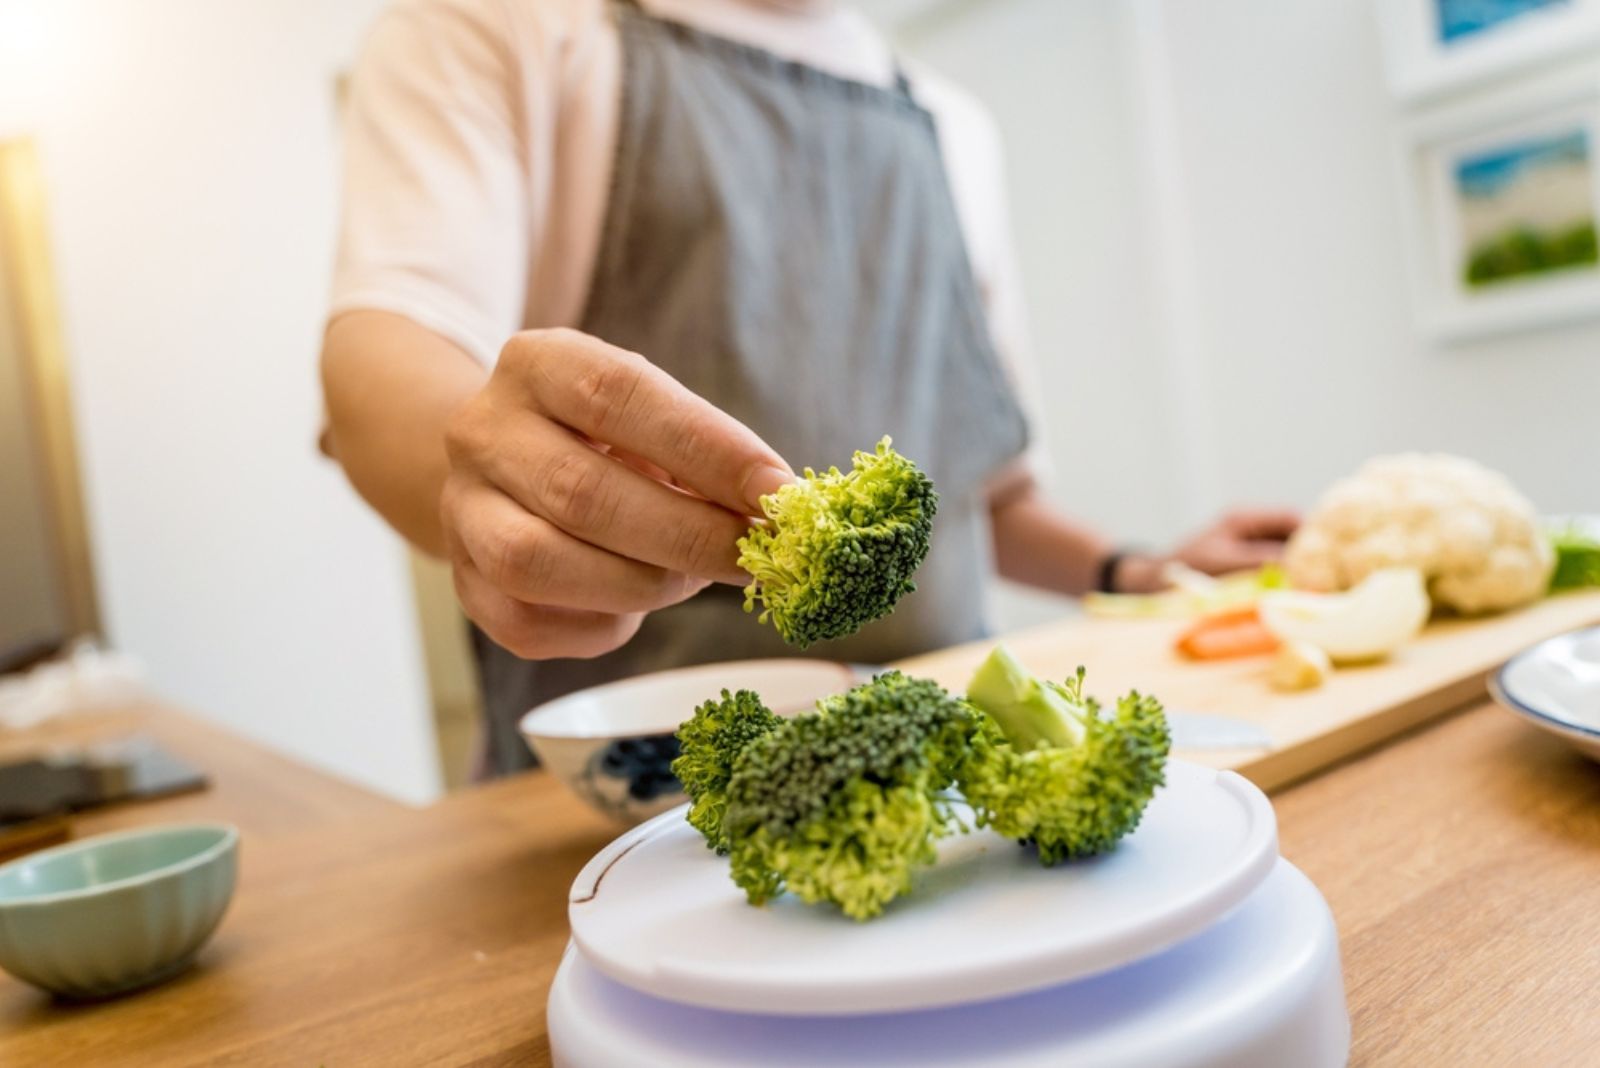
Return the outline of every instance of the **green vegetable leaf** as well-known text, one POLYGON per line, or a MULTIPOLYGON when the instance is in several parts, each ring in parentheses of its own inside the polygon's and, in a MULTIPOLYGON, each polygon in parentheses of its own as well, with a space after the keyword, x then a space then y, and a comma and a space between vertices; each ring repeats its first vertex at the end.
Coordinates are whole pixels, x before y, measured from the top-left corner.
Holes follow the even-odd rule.
POLYGON ((1552 533, 1550 537, 1555 553, 1555 565, 1548 588, 1553 592, 1561 590, 1600 586, 1600 541, 1574 525, 1552 533))

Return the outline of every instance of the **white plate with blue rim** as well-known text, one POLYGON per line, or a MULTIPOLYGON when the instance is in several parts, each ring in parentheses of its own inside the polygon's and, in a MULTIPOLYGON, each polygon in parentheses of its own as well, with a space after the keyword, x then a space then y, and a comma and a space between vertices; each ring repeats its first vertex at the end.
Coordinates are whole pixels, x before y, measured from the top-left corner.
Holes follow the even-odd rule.
POLYGON ((1544 640, 1510 659, 1490 680, 1490 692, 1500 704, 1537 726, 1561 737, 1595 759, 1600 759, 1600 626, 1591 626, 1544 640))

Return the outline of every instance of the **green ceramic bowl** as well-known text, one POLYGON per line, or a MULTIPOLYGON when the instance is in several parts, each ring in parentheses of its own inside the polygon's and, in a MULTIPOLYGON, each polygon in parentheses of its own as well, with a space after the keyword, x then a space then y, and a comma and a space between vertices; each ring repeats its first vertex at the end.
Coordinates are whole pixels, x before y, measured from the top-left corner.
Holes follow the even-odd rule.
POLYGON ((200 824, 167 826, 102 835, 35 853, 0 867, 0 966, 20 979, 67 998, 98 998, 119 994, 166 979, 187 967, 218 925, 233 893, 237 868, 238 830, 230 826, 200 824))

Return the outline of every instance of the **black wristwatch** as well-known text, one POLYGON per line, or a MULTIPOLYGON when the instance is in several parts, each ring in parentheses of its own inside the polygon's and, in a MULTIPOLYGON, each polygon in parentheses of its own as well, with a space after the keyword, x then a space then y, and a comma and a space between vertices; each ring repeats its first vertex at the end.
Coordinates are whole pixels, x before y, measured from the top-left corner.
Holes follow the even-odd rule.
POLYGON ((1132 556, 1141 555, 1140 551, 1125 547, 1111 550, 1102 560, 1098 569, 1095 590, 1102 593, 1117 593, 1115 584, 1118 570, 1123 561, 1132 556))

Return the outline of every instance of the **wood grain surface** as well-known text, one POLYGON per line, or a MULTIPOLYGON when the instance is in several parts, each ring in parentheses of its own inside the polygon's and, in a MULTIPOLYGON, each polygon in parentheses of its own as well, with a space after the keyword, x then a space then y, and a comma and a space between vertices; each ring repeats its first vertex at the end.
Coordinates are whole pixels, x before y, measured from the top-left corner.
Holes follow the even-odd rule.
MULTIPOLYGON (((279 818, 244 836, 241 883, 232 911, 194 970, 165 985, 122 1000, 67 1006, 0 976, 0 1065, 548 1065, 544 1001, 566 937, 565 890, 584 862, 617 832, 540 772, 459 793, 425 810, 373 803, 354 818, 286 833, 279 818)), ((1600 1017, 1593 1010, 1600 972, 1600 768, 1499 709, 1480 705, 1276 795, 1283 851, 1320 886, 1338 919, 1355 1039, 1355 1065, 1586 1065, 1600 1046, 1600 1017)), ((217 747, 205 758, 221 784, 217 793, 128 808, 129 821, 167 820, 167 806, 236 805, 241 788, 229 782, 267 760, 256 748, 211 731, 182 731, 217 747)), ((275 790, 257 796, 257 808, 286 802, 275 790)))
POLYGON ((220 820, 238 825, 248 839, 292 834, 342 822, 411 809, 327 773, 320 772, 243 739, 216 724, 160 706, 140 706, 64 717, 23 732, 0 731, 0 760, 24 759, 49 750, 135 736, 147 736, 205 773, 211 781, 206 791, 150 802, 126 804, 91 810, 71 817, 72 834, 79 836, 146 824, 151 821, 220 820))
MULTIPOLYGON (((241 848, 241 880, 232 909, 194 970, 167 984, 124 999, 85 1005, 64 1005, 9 979, 0 979, 0 1065, 362 1065, 547 1063, 543 1003, 566 936, 566 888, 586 860, 617 833, 541 772, 459 794, 427 810, 398 810, 291 836, 245 836, 241 848)), ((162 805, 143 806, 154 817, 162 805)))
MULTIPOLYGON (((1600 621, 1600 590, 1554 596, 1530 607, 1496 617, 1436 622, 1385 663, 1337 669, 1320 689, 1296 693, 1278 693, 1267 684, 1267 656, 1196 664, 1173 651, 1173 641, 1187 621, 1074 618, 1007 636, 1006 643, 1038 675, 1064 679, 1080 665, 1088 666, 1088 690, 1106 699, 1133 688, 1158 695, 1171 709, 1233 716, 1259 725, 1273 742, 1269 749, 1180 752, 1185 759, 1238 771, 1268 790, 1280 787, 1482 696, 1486 674, 1517 652, 1542 639, 1600 621)), ((983 641, 906 660, 899 666, 960 690, 995 643, 983 641)))
POLYGON ((1316 882, 1336 915, 1354 1033, 1354 1065, 1586 1067, 1600 1062, 1600 820, 1600 765, 1499 708, 1485 705, 1422 730, 1275 796, 1283 854, 1316 882))

